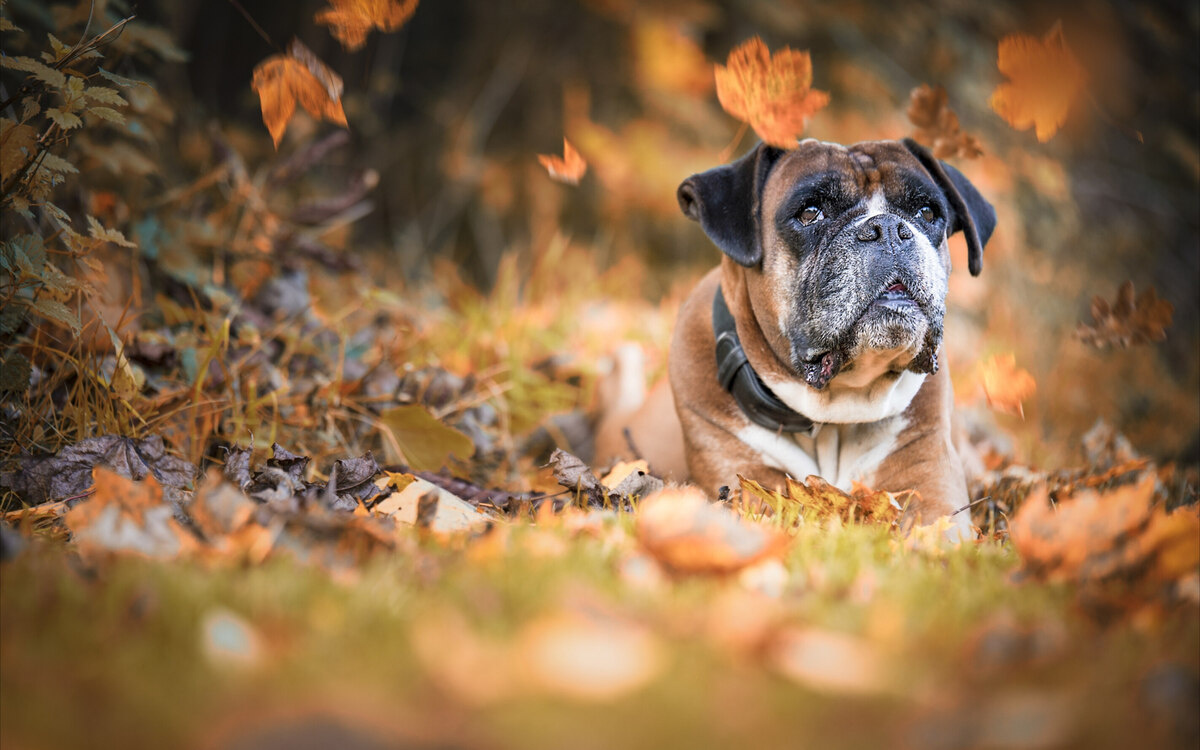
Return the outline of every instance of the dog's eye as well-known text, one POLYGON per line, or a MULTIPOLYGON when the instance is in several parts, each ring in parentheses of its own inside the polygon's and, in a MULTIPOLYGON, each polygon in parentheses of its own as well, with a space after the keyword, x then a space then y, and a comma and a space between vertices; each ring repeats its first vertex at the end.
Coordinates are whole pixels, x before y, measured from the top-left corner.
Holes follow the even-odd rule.
POLYGON ((803 209, 799 215, 799 219, 802 225, 810 225, 823 218, 823 213, 820 208, 814 206, 810 206, 803 209))
POLYGON ((918 216, 924 221, 931 222, 935 219, 937 214, 931 206, 923 206, 917 212, 918 216))

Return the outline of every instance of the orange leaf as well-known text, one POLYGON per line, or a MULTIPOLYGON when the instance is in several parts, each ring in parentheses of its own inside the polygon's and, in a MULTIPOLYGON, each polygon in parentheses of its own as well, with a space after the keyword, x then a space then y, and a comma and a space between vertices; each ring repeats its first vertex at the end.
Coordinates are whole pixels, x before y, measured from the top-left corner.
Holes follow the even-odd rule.
POLYGON ((1024 418, 1022 402, 1032 396, 1036 389, 1036 382, 1030 373, 1016 366, 1014 354, 1009 353, 993 356, 979 366, 979 377, 989 404, 994 410, 1016 414, 1024 418))
POLYGON ((275 55, 261 62, 255 69, 251 87, 259 94, 263 118, 277 148, 298 103, 314 117, 327 119, 346 128, 347 122, 341 101, 344 81, 298 40, 293 39, 286 55, 275 55))
POLYGON ((715 79, 718 98, 726 112, 750 125, 765 143, 782 148, 795 148, 800 134, 804 131, 807 119, 828 103, 829 97, 826 92, 811 89, 812 70, 809 53, 784 47, 772 56, 764 42, 757 36, 730 51, 726 66, 715 66, 715 79))
POLYGON ((315 23, 329 26, 332 35, 349 51, 354 51, 364 46, 367 34, 373 29, 389 32, 395 31, 414 14, 419 0, 329 0, 331 7, 318 12, 315 17, 315 23))
POLYGON ((90 498, 78 504, 65 514, 64 520, 81 552, 85 554, 116 552, 137 554, 157 558, 172 558, 195 547, 194 539, 175 521, 172 507, 164 501, 162 487, 151 472, 141 483, 100 466, 93 467, 94 493, 90 498))
POLYGON ((932 87, 925 83, 911 90, 907 115, 911 123, 915 126, 914 139, 929 146, 936 158, 943 159, 959 156, 966 158, 977 158, 983 154, 978 139, 962 131, 958 117, 948 105, 948 95, 942 86, 932 87))
POLYGON ((576 149, 570 143, 564 136, 564 155, 561 159, 555 155, 538 154, 538 161, 546 168, 551 178, 562 183, 576 185, 587 171, 587 163, 576 149))
POLYGON ((1047 142, 1066 121, 1071 106, 1085 85, 1086 72, 1064 40, 1061 24, 1057 23, 1042 40, 1021 34, 1007 36, 1000 41, 998 52, 998 69, 1011 80, 999 85, 990 97, 989 106, 1015 129, 1024 130, 1034 126, 1039 142, 1047 142))
POLYGON ((1117 578, 1174 581, 1193 573, 1200 562, 1200 518, 1193 509, 1179 508, 1169 515, 1160 507, 1153 507, 1155 475, 1148 471, 1137 484, 1121 486, 1103 493, 1085 489, 1051 506, 1045 486, 1040 487, 1026 500, 1010 523, 1010 537, 1027 571, 1050 580, 1069 580, 1090 583, 1117 578))
POLYGON ((762 525, 744 521, 725 507, 710 503, 699 489, 691 486, 661 490, 640 504, 637 523, 637 535, 642 546, 665 568, 681 573, 732 573, 769 558, 781 558, 787 550, 788 538, 779 532, 762 525))

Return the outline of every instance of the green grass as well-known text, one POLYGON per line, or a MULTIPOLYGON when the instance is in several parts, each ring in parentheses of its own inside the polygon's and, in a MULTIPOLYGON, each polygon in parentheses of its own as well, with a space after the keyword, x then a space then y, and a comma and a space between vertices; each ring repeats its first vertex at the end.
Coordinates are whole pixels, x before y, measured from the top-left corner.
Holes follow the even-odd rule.
POLYGON ((4 747, 241 747, 274 731, 319 738, 319 726, 333 725, 388 746, 546 748, 782 747, 1148 747, 1188 741, 1197 708, 1180 702, 1200 666, 1200 618, 1195 606, 1141 609, 1116 622, 1098 623, 1082 611, 1071 587, 1011 582, 1017 561, 1011 549, 992 542, 941 551, 908 551, 881 527, 802 527, 786 561, 789 579, 779 599, 754 598, 737 581, 693 578, 650 586, 630 583, 619 574, 621 559, 637 549, 630 535, 621 543, 524 526, 513 527, 503 552, 484 557, 465 545, 401 544, 394 554, 378 555, 354 574, 337 576, 281 557, 256 566, 120 559, 88 568, 57 543, 40 543, 0 568, 0 731, 4 747), (451 614, 467 624, 469 640, 502 653, 535 618, 557 611, 594 613, 644 629, 659 646, 662 668, 647 684, 606 702, 583 701, 514 683, 510 692, 480 705, 445 685, 411 647, 413 624, 451 614), (782 675, 770 644, 781 627, 848 633, 884 659, 886 678, 857 692, 832 692, 782 675), (208 655, 202 622, 221 609, 245 619, 261 641, 258 657, 248 666, 208 655), (767 611, 778 622, 741 646, 731 646, 718 632, 767 611), (562 539, 561 554, 544 554, 546 534, 562 539))

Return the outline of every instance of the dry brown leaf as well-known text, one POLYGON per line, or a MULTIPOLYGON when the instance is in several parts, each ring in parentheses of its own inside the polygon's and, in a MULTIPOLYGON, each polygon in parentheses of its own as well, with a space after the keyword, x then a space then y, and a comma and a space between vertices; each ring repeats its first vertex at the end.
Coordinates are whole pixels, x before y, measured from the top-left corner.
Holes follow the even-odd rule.
POLYGON ((1034 127, 1039 142, 1047 142, 1065 122, 1072 105, 1084 88, 1086 81, 1085 70, 1065 41, 1060 23, 1056 23, 1043 39, 1020 34, 1005 36, 998 45, 998 69, 1011 80, 999 85, 988 100, 992 109, 1018 131, 1034 127))
POLYGON ((277 148, 298 103, 314 117, 327 119, 346 128, 347 122, 341 100, 343 81, 306 47, 299 40, 293 39, 286 55, 276 55, 266 59, 256 67, 253 75, 252 86, 260 98, 263 119, 277 148))
POLYGON ((768 558, 780 558, 787 552, 788 538, 775 529, 743 520, 723 506, 712 504, 697 487, 666 488, 640 503, 637 522, 637 534, 640 544, 665 568, 680 573, 705 573, 724 574, 733 573, 768 558))
POLYGON ((90 498, 78 504, 65 514, 64 520, 81 552, 85 554, 114 552, 140 555, 156 558, 172 558, 195 547, 195 540, 175 521, 172 507, 164 501, 162 487, 151 473, 140 483, 101 466, 96 466, 92 472, 94 492, 90 498))
POLYGON ((564 154, 561 158, 555 155, 539 154, 538 161, 546 169, 553 180, 566 184, 577 185, 587 171, 587 163, 579 153, 564 136, 564 154))
POLYGON ((1166 340, 1166 330, 1172 323, 1174 308, 1170 302, 1160 299, 1152 286, 1148 286, 1135 298, 1133 281, 1126 281, 1119 289, 1115 301, 1111 304, 1101 296, 1094 297, 1091 307, 1093 325, 1080 324, 1076 331, 1076 337, 1086 343, 1101 349, 1117 345, 1124 348, 1132 345, 1166 340))
POLYGON ((942 86, 931 87, 927 83, 912 89, 907 115, 915 129, 913 135, 914 139, 930 147, 934 156, 940 159, 956 157, 977 158, 983 154, 978 139, 961 131, 958 115, 948 106, 948 95, 942 86))
POLYGON ((387 33, 397 30, 413 15, 420 0, 329 0, 331 7, 318 12, 314 19, 316 23, 329 26, 331 34, 349 51, 355 51, 364 46, 367 34, 375 28, 387 33))
POLYGON ((812 69, 809 53, 786 47, 772 55, 760 37, 754 37, 731 51, 724 66, 716 65, 715 80, 718 98, 726 112, 751 126, 763 141, 776 147, 788 149, 795 148, 809 117, 828 104, 829 96, 826 92, 811 89, 812 69))
POLYGON ((1015 414, 1023 418, 1023 401, 1031 397, 1036 391, 1036 382, 1030 373, 1016 366, 1014 354, 1006 353, 992 356, 979 366, 978 375, 989 404, 995 410, 1015 414))
POLYGON ((1010 538, 1021 557, 1026 571, 1039 577, 1055 581, 1075 581, 1086 584, 1119 578, 1138 579, 1145 576, 1162 581, 1178 580, 1194 572, 1200 561, 1200 517, 1194 508, 1182 508, 1169 515, 1162 508, 1153 506, 1155 479, 1148 471, 1139 482, 1100 493, 1090 490, 1080 491, 1052 506, 1045 486, 1035 491, 1025 502, 1010 523, 1010 538))

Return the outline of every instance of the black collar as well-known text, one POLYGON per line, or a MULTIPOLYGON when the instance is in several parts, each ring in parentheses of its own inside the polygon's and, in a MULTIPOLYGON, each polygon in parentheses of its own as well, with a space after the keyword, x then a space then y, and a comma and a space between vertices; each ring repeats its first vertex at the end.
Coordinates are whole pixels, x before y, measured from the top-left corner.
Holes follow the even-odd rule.
POLYGON ((754 423, 776 432, 799 433, 811 432, 815 426, 812 420, 793 410, 773 393, 753 370, 737 335, 735 321, 727 305, 719 284, 713 302, 712 322, 716 343, 717 378, 722 387, 731 393, 744 414, 754 423))

